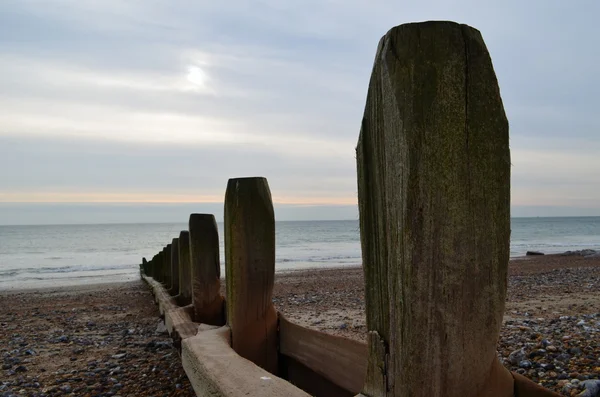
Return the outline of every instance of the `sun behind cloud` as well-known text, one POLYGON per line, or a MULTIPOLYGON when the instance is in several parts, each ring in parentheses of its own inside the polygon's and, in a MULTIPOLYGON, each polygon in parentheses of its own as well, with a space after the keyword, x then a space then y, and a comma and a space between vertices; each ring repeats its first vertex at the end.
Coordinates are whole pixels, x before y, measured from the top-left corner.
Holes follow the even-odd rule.
POLYGON ((187 80, 192 83, 201 88, 204 88, 206 84, 208 77, 206 74, 200 67, 196 66, 190 66, 188 69, 187 80))

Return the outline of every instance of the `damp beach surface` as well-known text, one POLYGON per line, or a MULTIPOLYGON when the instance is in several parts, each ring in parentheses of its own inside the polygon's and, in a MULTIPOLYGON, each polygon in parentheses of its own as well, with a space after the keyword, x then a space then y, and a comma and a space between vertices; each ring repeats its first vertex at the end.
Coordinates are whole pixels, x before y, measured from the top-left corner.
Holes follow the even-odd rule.
MULTIPOLYGON (((147 395, 194 396, 178 355, 160 322, 158 310, 148 286, 140 280, 129 282, 43 289, 0 291, 0 352, 1 358, 0 395, 54 396, 59 395, 93 396, 98 395, 147 395)), ((504 321, 498 345, 499 357, 508 368, 564 395, 576 395, 583 383, 600 377, 600 258, 585 258, 578 256, 547 255, 511 261, 509 266, 508 291, 504 321)), ((366 333, 363 275, 360 266, 322 269, 300 270, 277 273, 273 298, 276 308, 291 321, 320 331, 365 341, 366 333)))

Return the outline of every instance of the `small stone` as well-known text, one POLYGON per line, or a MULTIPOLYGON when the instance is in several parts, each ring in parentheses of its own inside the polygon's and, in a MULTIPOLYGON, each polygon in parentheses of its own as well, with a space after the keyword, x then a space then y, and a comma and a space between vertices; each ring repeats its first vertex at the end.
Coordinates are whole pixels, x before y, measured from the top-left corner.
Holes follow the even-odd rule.
POLYGON ((511 352, 508 357, 508 360, 511 364, 516 365, 522 361, 526 358, 526 353, 524 348, 521 348, 521 349, 511 352))
POLYGON ((596 380, 587 380, 583 382, 581 382, 581 386, 583 386, 584 390, 579 396, 582 397, 596 397, 600 396, 600 380, 594 379, 596 380))
POLYGON ((529 369, 532 367, 532 363, 531 362, 527 360, 522 360, 524 361, 519 362, 519 366, 520 368, 529 369))
POLYGON ((557 355, 556 360, 557 360, 564 363, 568 362, 571 358, 572 357, 568 354, 564 353, 557 355))
POLYGON ((544 356, 546 355, 546 350, 542 349, 539 349, 529 354, 529 357, 532 358, 544 356))
POLYGON ((568 353, 574 355, 578 355, 582 354, 582 349, 578 347, 572 347, 567 350, 568 353))
POLYGON ((22 365, 18 365, 20 366, 16 367, 14 371, 19 373, 24 372, 28 371, 26 370, 28 369, 24 366, 22 365))

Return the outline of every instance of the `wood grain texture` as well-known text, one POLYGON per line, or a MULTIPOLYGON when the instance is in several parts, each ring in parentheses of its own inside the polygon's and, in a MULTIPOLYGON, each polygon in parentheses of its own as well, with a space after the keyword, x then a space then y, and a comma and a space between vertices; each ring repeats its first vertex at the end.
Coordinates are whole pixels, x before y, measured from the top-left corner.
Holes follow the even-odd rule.
POLYGON ((189 231, 181 231, 178 238, 179 260, 179 293, 178 302, 180 306, 186 306, 192 303, 192 279, 190 257, 190 246, 189 231))
POLYGON ((368 350, 366 344, 353 340, 309 329, 292 323, 279 314, 279 344, 280 353, 294 359, 340 387, 354 394, 358 393, 362 390, 366 374, 368 350))
POLYGON ((230 179, 227 186, 224 211, 227 297, 227 323, 232 331, 232 347, 239 354, 272 373, 277 374, 277 314, 272 303, 272 293, 274 281, 275 261, 275 220, 270 190, 266 178, 246 178, 230 179))
POLYGON ((510 158, 507 122, 490 56, 479 32, 471 27, 450 22, 428 22, 398 26, 389 31, 380 41, 372 72, 357 150, 358 185, 360 220, 370 352, 364 396, 429 396, 461 397, 477 396, 483 389, 496 358, 496 345, 504 309, 510 233, 510 158))
POLYGON ((168 311, 165 314, 165 325, 169 333, 173 340, 175 346, 180 349, 182 340, 196 335, 199 324, 192 322, 193 308, 192 304, 184 307, 178 307, 168 311))
POLYGON ((182 340, 182 364, 188 378, 197 396, 226 397, 309 397, 309 395, 286 381, 275 376, 237 354, 231 347, 231 331, 228 326, 200 332, 195 336, 182 340))
POLYGON ((218 229, 214 214, 191 214, 189 220, 190 248, 190 254, 192 281, 192 288, 195 322, 221 326, 225 324, 225 315, 224 300, 220 293, 220 262, 218 229))

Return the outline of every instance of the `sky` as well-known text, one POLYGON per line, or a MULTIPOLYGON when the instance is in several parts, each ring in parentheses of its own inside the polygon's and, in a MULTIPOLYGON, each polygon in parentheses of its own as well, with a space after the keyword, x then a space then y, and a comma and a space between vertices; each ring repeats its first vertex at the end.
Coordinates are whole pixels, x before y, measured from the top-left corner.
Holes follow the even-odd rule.
POLYGON ((512 215, 517 216, 600 215, 600 119, 595 115, 600 106, 600 81, 598 77, 600 24, 596 21, 600 6, 596 0, 545 0, 486 2, 471 0, 453 1, 305 0, 301 1, 97 0, 1 0, 0 5, 0 224, 186 221, 189 212, 221 212, 228 178, 261 175, 268 179, 278 219, 358 219, 355 152, 371 69, 378 41, 393 25, 424 20, 452 20, 479 28, 490 51, 510 125, 512 168, 512 215))

